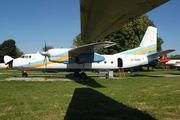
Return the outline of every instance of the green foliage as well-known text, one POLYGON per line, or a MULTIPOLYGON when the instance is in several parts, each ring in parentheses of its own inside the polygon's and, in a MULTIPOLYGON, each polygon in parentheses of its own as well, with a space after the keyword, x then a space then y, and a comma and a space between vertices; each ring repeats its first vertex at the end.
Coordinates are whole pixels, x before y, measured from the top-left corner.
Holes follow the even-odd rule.
POLYGON ((78 35, 78 37, 77 35, 75 39, 73 39, 73 46, 71 47, 77 47, 85 44, 85 40, 84 42, 81 38, 81 34, 78 35))
POLYGON ((16 57, 16 50, 15 41, 11 39, 10 40, 6 40, 2 43, 1 48, 1 52, 2 50, 3 55, 9 55, 13 57, 16 57))
POLYGON ((50 49, 54 49, 53 48, 52 46, 45 46, 44 48, 43 46, 43 51, 46 51, 50 49))
POLYGON ((0 56, 8 55, 14 58, 16 58, 22 55, 24 53, 22 52, 21 52, 19 48, 16 47, 16 43, 15 40, 11 39, 7 40, 5 40, 0 46, 0 56))
POLYGON ((162 49, 161 45, 164 43, 164 42, 161 37, 158 37, 157 40, 157 51, 161 51, 162 49))
POLYGON ((23 55, 24 54, 20 49, 16 47, 17 58, 18 57, 19 57, 23 55))
MULTIPOLYGON (((138 47, 145 33, 148 26, 155 26, 151 20, 149 20, 148 16, 144 15, 142 15, 142 16, 125 25, 124 26, 118 30, 110 34, 104 38, 99 41, 112 41, 117 43, 117 45, 110 48, 104 49, 100 51, 100 53, 111 54, 112 54, 124 51, 138 47)), ((161 38, 159 38, 158 46, 158 50, 160 49, 161 51, 161 45, 163 42, 161 38)))
POLYGON ((173 59, 180 59, 180 55, 178 54, 174 55, 170 55, 170 58, 173 59))

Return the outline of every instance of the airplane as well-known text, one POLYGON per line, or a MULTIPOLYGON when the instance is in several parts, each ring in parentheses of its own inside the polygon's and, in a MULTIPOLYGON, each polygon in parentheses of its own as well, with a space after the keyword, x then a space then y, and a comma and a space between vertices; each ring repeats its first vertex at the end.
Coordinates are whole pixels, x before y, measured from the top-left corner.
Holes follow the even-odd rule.
POLYGON ((167 58, 167 55, 163 55, 161 60, 160 61, 161 63, 165 63, 165 65, 171 66, 175 66, 179 71, 180 68, 180 60, 177 59, 176 61, 175 59, 173 60, 169 58, 167 58))
POLYGON ((0 69, 8 69, 9 66, 7 65, 4 64, 6 63, 0 63, 0 69))
POLYGON ((22 76, 27 77, 28 75, 25 71, 32 70, 36 70, 46 72, 59 72, 61 71, 74 72, 74 75, 78 76, 83 79, 87 78, 85 71, 96 71, 103 70, 114 71, 119 69, 120 68, 129 68, 141 65, 149 64, 154 62, 158 62, 159 61, 158 57, 160 56, 168 53, 174 51, 173 49, 165 50, 166 51, 157 52, 157 28, 150 26, 149 26, 146 31, 144 36, 139 46, 139 47, 111 55, 103 55, 96 53, 99 49, 104 48, 110 47, 114 45, 116 45, 116 43, 108 41, 101 42, 89 44, 77 47, 78 48, 56 48, 45 51, 40 53, 34 54, 26 54, 19 58, 14 59, 11 57, 6 55, 4 58, 5 64, 9 64, 10 68, 16 69, 22 71, 22 76))

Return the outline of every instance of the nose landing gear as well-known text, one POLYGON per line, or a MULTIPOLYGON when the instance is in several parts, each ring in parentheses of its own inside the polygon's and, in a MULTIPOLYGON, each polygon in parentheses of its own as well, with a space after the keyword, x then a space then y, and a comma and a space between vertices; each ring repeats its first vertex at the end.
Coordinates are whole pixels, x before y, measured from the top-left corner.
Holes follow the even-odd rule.
POLYGON ((26 71, 22 71, 22 77, 28 77, 28 73, 27 75, 26 71))

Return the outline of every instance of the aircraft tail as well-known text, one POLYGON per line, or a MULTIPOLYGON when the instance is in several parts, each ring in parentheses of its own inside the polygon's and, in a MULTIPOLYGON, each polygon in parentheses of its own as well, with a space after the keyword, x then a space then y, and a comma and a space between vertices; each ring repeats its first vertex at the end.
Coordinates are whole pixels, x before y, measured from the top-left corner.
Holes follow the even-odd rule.
POLYGON ((143 55, 141 54, 149 55, 157 52, 157 28, 150 26, 149 26, 146 31, 144 36, 139 46, 139 47, 126 51, 120 53, 118 54, 131 55, 143 55))
POLYGON ((161 63, 164 63, 169 61, 171 59, 166 56, 168 55, 163 55, 161 59, 160 60, 161 63))

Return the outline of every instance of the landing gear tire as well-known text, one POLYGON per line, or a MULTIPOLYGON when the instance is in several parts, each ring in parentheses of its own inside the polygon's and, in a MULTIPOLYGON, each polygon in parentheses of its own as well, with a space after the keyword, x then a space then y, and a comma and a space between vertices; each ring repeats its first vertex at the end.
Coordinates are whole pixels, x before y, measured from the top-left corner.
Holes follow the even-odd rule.
POLYGON ((28 77, 28 74, 26 73, 22 73, 22 77, 28 77))
POLYGON ((86 79, 87 77, 87 75, 83 72, 84 73, 80 73, 79 77, 82 79, 86 79))
POLYGON ((80 76, 79 75, 79 72, 74 72, 73 76, 76 77, 80 76))

